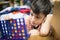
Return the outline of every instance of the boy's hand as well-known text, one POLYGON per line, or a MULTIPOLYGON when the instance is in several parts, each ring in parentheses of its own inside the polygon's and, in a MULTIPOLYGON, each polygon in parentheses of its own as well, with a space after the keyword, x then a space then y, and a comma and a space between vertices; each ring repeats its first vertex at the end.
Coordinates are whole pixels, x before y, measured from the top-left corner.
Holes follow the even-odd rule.
POLYGON ((29 16, 25 18, 25 21, 28 33, 31 29, 31 25, 30 20, 30 16, 29 16))
POLYGON ((39 31, 35 29, 33 29, 29 31, 30 36, 39 35, 39 31))

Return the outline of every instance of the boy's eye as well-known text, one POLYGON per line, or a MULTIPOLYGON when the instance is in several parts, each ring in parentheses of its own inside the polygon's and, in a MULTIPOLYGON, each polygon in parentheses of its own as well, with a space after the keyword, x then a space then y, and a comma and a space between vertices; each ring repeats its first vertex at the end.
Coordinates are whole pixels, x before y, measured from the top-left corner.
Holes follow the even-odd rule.
POLYGON ((40 18, 38 16, 35 18, 40 18))
POLYGON ((36 16, 37 19, 40 19, 42 17, 36 16))
POLYGON ((32 16, 33 16, 32 12, 31 15, 32 16))

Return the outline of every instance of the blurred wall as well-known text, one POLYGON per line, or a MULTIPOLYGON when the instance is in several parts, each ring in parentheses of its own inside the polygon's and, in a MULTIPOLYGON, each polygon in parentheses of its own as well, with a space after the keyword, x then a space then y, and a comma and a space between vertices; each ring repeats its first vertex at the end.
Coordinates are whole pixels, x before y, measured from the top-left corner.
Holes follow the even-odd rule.
POLYGON ((52 24, 55 32, 54 33, 54 40, 60 40, 60 2, 59 1, 55 1, 54 5, 53 16, 52 24))

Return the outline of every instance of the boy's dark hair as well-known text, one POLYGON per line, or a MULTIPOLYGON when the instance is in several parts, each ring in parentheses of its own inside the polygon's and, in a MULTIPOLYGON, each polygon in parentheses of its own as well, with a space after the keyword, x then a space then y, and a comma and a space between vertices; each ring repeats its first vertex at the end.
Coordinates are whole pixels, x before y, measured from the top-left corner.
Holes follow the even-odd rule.
POLYGON ((30 0, 31 4, 34 0, 30 0))
POLYGON ((42 13, 46 15, 49 14, 50 10, 51 11, 52 6, 49 0, 34 0, 31 5, 31 7, 32 11, 36 14, 42 13))

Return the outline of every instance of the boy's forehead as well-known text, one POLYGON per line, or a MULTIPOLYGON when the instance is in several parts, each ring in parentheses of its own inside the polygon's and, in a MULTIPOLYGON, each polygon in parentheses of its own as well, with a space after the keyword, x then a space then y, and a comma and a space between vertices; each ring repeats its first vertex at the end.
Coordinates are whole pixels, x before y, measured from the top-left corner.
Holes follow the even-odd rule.
POLYGON ((31 11, 31 15, 32 14, 36 16, 46 16, 42 13, 34 13, 31 9, 30 13, 31 11))
POLYGON ((35 13, 32 11, 31 10, 31 14, 38 16, 37 15, 39 16, 43 14, 44 13, 35 13))

